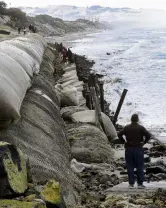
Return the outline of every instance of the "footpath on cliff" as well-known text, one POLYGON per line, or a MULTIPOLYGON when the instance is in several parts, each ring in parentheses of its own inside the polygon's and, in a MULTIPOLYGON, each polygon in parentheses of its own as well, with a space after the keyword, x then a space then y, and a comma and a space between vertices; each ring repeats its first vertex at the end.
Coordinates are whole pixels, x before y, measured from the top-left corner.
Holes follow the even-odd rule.
MULTIPOLYGON (((111 140, 118 136, 109 116, 109 111, 107 103, 105 101, 105 113, 101 113, 95 108, 96 98, 99 102, 100 95, 97 77, 96 85, 87 86, 87 81, 91 74, 91 67, 94 64, 83 57, 76 55, 72 64, 62 64, 61 58, 56 47, 57 44, 47 44, 44 38, 36 34, 29 34, 26 36, 22 36, 9 40, 4 41, 0 43, 1 80, 0 87, 0 135, 1 139, 0 146, 0 207, 7 208, 37 208, 56 207, 62 208, 69 207, 76 208, 97 207, 104 208, 114 207, 119 208, 136 207, 140 208, 165 207, 165 192, 163 188, 163 182, 158 182, 159 186, 144 192, 138 193, 137 188, 132 191, 123 189, 121 182, 127 182, 127 177, 125 169, 124 159, 120 154, 121 146, 113 147, 111 144, 111 140), (92 105, 89 110, 89 103, 87 98, 91 95, 90 92, 94 95, 92 105), (86 91, 90 86, 90 91, 86 91)), ((147 161, 147 175, 150 181, 154 181, 164 179, 165 175, 165 165, 162 161, 158 161, 151 164, 149 161, 150 157, 146 157, 147 161), (152 175, 152 169, 156 170, 157 165, 159 171, 163 170, 162 174, 159 172, 152 175)), ((164 156, 163 146, 153 143, 145 151, 152 157, 164 156)))

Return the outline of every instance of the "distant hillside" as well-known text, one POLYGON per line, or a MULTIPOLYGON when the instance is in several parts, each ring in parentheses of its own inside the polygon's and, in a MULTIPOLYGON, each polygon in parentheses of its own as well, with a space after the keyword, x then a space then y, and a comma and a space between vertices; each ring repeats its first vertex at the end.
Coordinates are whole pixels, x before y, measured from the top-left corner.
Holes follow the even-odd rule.
POLYGON ((42 7, 44 8, 36 7, 37 8, 29 7, 19 7, 30 16, 35 16, 41 14, 46 14, 54 17, 59 18, 66 20, 70 20, 70 21, 78 19, 84 19, 84 18, 95 21, 95 20, 106 21, 111 20, 113 17, 113 19, 120 13, 126 14, 131 13, 140 12, 129 8, 118 8, 102 7, 97 5, 85 8, 85 7, 68 6, 66 5, 59 6, 51 5, 52 6, 42 7))
POLYGON ((73 21, 77 20, 78 19, 87 19, 92 21, 107 22, 111 23, 111 27, 117 26, 119 22, 119 27, 122 27, 131 23, 133 24, 133 26, 137 24, 139 25, 143 25, 147 23, 148 26, 150 22, 152 26, 154 25, 161 24, 165 25, 166 15, 166 14, 165 10, 149 9, 138 9, 122 8, 118 8, 102 7, 98 5, 96 5, 89 7, 80 7, 63 5, 59 6, 51 5, 52 6, 47 6, 42 8, 38 7, 34 8, 30 7, 22 8, 24 7, 20 8, 30 16, 34 16, 38 15, 43 14, 49 15, 56 18, 60 18, 64 20, 73 21))
POLYGON ((90 29, 102 29, 106 27, 104 25, 97 22, 92 22, 87 20, 79 19, 75 21, 63 21, 63 20, 59 18, 55 18, 48 15, 38 15, 35 17, 28 17, 28 19, 29 23, 34 24, 37 28, 39 32, 45 34, 43 35, 51 36, 58 35, 62 35, 67 33, 78 32, 84 31, 90 29))

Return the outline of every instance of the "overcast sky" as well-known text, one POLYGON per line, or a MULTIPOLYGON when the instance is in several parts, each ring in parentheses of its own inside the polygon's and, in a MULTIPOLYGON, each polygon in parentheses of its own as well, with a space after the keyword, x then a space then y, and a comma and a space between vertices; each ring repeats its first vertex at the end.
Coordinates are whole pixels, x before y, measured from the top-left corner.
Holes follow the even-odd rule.
POLYGON ((97 5, 115 7, 122 7, 141 8, 149 8, 166 9, 166 0, 45 0, 47 1, 41 0, 4 0, 9 6, 9 4, 12 6, 36 6, 40 7, 50 5, 67 5, 86 6, 97 5))

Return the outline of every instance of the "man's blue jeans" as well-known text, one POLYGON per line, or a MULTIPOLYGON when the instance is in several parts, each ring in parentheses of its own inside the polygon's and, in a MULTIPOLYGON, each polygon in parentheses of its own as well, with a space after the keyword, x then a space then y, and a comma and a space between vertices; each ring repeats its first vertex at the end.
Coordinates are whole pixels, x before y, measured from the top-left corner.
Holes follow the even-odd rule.
POLYGON ((128 173, 129 184, 132 185, 134 185, 135 181, 134 172, 134 168, 138 169, 137 170, 137 181, 138 185, 142 185, 144 180, 144 155, 143 148, 141 147, 127 147, 125 151, 125 155, 126 165, 128 173))

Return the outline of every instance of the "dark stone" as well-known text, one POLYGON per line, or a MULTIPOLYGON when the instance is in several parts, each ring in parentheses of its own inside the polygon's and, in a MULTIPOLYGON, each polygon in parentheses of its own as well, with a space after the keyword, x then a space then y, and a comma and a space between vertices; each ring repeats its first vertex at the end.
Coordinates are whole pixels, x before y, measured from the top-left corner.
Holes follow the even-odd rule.
POLYGON ((150 152, 149 155, 151 157, 158 157, 163 156, 163 152, 156 151, 154 152, 150 152))
POLYGON ((10 35, 10 31, 5 30, 1 29, 0 30, 0 34, 9 35, 10 35))
POLYGON ((165 173, 166 175, 166 169, 162 167, 158 166, 154 166, 146 168, 146 174, 150 174, 153 173, 151 174, 165 173))
POLYGON ((107 52, 106 55, 111 55, 111 54, 107 52))
POLYGON ((145 163, 149 163, 150 161, 150 157, 149 156, 145 154, 144 157, 144 161, 145 163))

